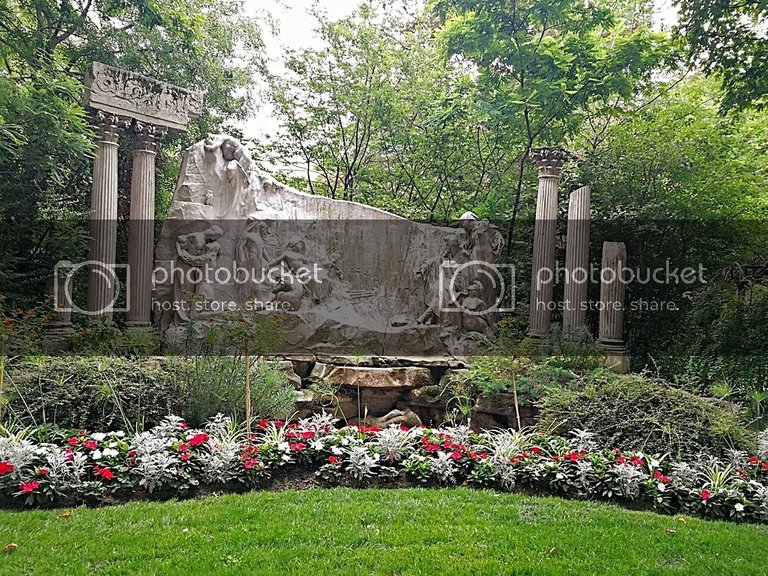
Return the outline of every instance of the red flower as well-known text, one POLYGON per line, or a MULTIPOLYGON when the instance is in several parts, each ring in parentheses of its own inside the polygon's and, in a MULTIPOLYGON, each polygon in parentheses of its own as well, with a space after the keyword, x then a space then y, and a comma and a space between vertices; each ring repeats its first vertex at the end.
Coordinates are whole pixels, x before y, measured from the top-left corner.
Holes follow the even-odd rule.
POLYGON ((98 447, 98 443, 92 440, 84 440, 83 442, 83 446, 91 450, 96 450, 98 447))
POLYGON ((427 452, 436 452, 440 450, 440 448, 438 445, 434 444, 427 444, 425 448, 427 452))
POLYGON ((257 459, 253 458, 246 458, 244 461, 244 465, 245 469, 251 469, 258 466, 259 465, 259 461, 257 459))
POLYGON ((381 431, 381 428, 373 426, 359 426, 359 431, 362 433, 376 433, 381 431))
POLYGON ((285 424, 285 422, 281 420, 274 420, 273 423, 276 427, 280 428, 284 426, 285 424))
POLYGON ((196 447, 201 445, 209 440, 209 436, 204 433, 199 433, 194 436, 188 442, 190 446, 196 447))
POLYGON ((756 464, 760 463, 760 459, 758 457, 754 456, 747 458, 747 462, 752 464, 756 464))
POLYGON ((183 453, 187 451, 189 447, 188 446, 188 445, 184 443, 180 443, 178 447, 178 452, 183 453))
POLYGON ((642 466, 643 464, 643 459, 638 456, 635 455, 630 457, 630 463, 635 466, 642 466))
POLYGON ((134 450, 133 450, 128 453, 128 457, 133 458, 135 458, 137 456, 137 452, 134 450))
POLYGON ((669 483, 669 477, 665 475, 661 477, 661 482, 665 484, 669 483))
POLYGON ((626 458, 623 456, 619 456, 617 459, 617 463, 621 464, 625 464, 626 462, 626 458))
POLYGON ((184 462, 190 460, 191 456, 189 453, 183 453, 181 456, 181 461, 184 462))
POLYGON ((441 444, 442 448, 446 450, 450 450, 453 448, 453 444, 450 442, 446 441, 441 444))
POLYGON ((462 457, 462 453, 458 451, 454 451, 453 453, 452 451, 451 458, 454 460, 460 460, 462 457))
POLYGON ((39 476, 46 476, 49 474, 49 470, 45 468, 42 468, 38 470, 37 473, 39 476))
POLYGON ((410 427, 404 425, 400 425, 400 427, 399 427, 401 431, 406 431, 410 430, 410 427))
POLYGON ((15 468, 13 465, 7 462, 0 462, 0 476, 1 476, 14 472, 15 468))
POLYGON ((100 477, 108 481, 114 479, 114 473, 108 468, 100 468, 95 465, 94 470, 95 475, 100 477))
POLYGON ((342 461, 341 459, 336 457, 332 455, 328 457, 328 461, 330 464, 339 465, 343 462, 342 461))
POLYGON ((39 482, 35 481, 33 481, 29 483, 20 483, 19 488, 22 492, 26 493, 30 493, 35 491, 39 486, 39 482))
POLYGON ((75 437, 71 437, 67 439, 67 443, 71 446, 76 446, 78 443, 78 439, 75 437))
POLYGON ((290 443, 289 446, 290 450, 293 451, 297 452, 301 452, 308 446, 304 443, 300 442, 296 443, 290 443))
POLYGON ((531 451, 533 454, 537 455, 541 453, 541 448, 536 446, 532 448, 531 451))
POLYGON ((660 470, 656 470, 653 475, 653 478, 657 480, 661 478, 662 477, 662 473, 660 470))
POLYGON ((74 459, 74 454, 72 450, 70 449, 65 449, 65 460, 68 461, 73 461, 74 459))
POLYGON ((188 428, 188 424, 186 422, 182 421, 180 425, 180 428, 183 430, 187 430, 188 428))
POLYGON ((264 429, 268 426, 269 422, 268 419, 265 418, 260 421, 257 428, 264 429))
POLYGON ((575 452, 571 452, 564 457, 564 459, 569 460, 573 462, 575 462, 579 461, 579 454, 575 452))
POLYGON ((703 489, 701 492, 701 499, 706 502, 707 501, 714 495, 709 491, 707 489, 703 489))
POLYGON ((743 477, 747 477, 748 475, 748 473, 743 469, 738 469, 737 471, 740 476, 743 477))
POLYGON ((768 463, 764 462, 762 463, 761 464, 761 468, 764 470, 768 471, 768 463))
POLYGON ((313 431, 305 431, 301 433, 301 437, 306 440, 306 439, 310 439, 314 438, 315 434, 315 432, 313 431))

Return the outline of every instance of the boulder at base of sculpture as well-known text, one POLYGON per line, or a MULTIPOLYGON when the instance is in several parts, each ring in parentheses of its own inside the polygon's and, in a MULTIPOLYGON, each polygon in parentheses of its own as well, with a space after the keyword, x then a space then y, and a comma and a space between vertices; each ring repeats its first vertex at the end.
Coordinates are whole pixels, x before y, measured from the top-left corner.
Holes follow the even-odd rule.
POLYGON ((277 317, 283 338, 277 354, 322 354, 436 356, 462 356, 486 349, 493 339, 504 279, 495 267, 504 244, 499 231, 487 221, 467 212, 455 228, 416 223, 368 206, 303 193, 284 185, 254 167, 246 149, 233 137, 213 134, 185 151, 176 189, 156 249, 154 316, 162 333, 179 341, 199 334, 233 312, 277 317))

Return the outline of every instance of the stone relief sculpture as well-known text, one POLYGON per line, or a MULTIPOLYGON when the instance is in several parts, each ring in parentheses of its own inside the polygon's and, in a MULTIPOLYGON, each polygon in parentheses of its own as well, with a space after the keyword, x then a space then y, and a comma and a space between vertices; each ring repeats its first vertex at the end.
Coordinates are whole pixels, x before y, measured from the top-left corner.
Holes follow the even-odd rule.
POLYGON ((278 310, 288 346, 284 353, 313 353, 399 355, 463 355, 488 344, 495 334, 497 287, 481 269, 496 265, 504 243, 500 233, 490 223, 469 212, 462 216, 459 227, 442 227, 412 222, 369 206, 306 194, 283 185, 253 166, 247 150, 230 135, 211 135, 185 152, 178 184, 156 248, 156 269, 177 273, 156 281, 153 308, 162 333, 181 335, 201 321, 216 322, 217 315, 209 310, 231 306, 269 313, 278 310), (207 267, 225 271, 213 281, 191 282, 186 278, 207 267), (188 298, 207 303, 203 312, 174 311, 188 298))

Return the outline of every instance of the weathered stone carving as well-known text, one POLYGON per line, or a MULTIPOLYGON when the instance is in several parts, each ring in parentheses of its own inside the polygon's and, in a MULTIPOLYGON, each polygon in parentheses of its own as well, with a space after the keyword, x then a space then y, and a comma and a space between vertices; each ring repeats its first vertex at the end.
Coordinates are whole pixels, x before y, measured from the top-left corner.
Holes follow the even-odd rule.
POLYGON ((184 89, 140 75, 136 73, 97 62, 92 62, 88 69, 85 80, 86 89, 85 104, 89 107, 109 113, 130 117, 142 122, 181 131, 185 129, 188 122, 202 111, 202 94, 184 89))
MULTIPOLYGON (((368 206, 306 194, 283 185, 253 167, 247 150, 233 137, 212 134, 185 152, 177 187, 156 249, 156 269, 163 272, 156 276, 154 309, 162 332, 182 336, 200 318, 175 311, 184 291, 199 288, 174 281, 174 267, 186 271, 199 263, 193 251, 177 249, 179 237, 187 242, 217 225, 222 232, 216 239, 216 267, 235 272, 225 280, 205 285, 205 299, 218 303, 221 310, 235 308, 267 313, 279 312, 287 343, 283 353, 375 354, 382 355, 462 355, 486 346, 493 337, 497 316, 498 286, 478 268, 495 266, 504 244, 500 232, 488 222, 467 212, 457 228, 419 224, 368 206), (245 274, 250 281, 240 283, 237 276, 245 274)), ((210 249, 205 242, 194 241, 197 252, 210 249)))

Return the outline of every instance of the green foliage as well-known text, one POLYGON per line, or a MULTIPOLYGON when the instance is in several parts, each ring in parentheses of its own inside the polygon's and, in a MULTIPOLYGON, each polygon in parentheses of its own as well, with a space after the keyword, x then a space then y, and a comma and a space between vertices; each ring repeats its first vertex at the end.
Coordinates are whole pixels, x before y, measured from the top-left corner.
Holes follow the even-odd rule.
MULTIPOLYGON (((0 218, 13 218, 13 225, 6 227, 0 249, 0 290, 22 300, 41 294, 55 263, 62 259, 85 261, 88 242, 86 221, 89 208, 93 132, 82 104, 83 78, 87 63, 95 60, 119 66, 188 88, 205 92, 205 110, 191 123, 189 133, 170 135, 161 144, 158 156, 158 214, 163 216, 179 164, 180 150, 191 140, 225 129, 237 133, 227 122, 246 119, 254 102, 254 76, 261 64, 261 42, 259 22, 245 13, 243 2, 175 0, 37 0, 32 3, 15 0, 0 0, 0 174, 0 218)), ((120 214, 126 213, 131 170, 120 170, 120 214)), ((130 134, 126 134, 119 164, 130 165, 130 134)))
POLYGON ((694 456, 700 452, 724 453, 731 448, 743 449, 750 446, 750 435, 741 423, 738 408, 726 402, 704 397, 673 387, 662 381, 647 378, 641 375, 616 375, 602 369, 580 379, 569 382, 567 387, 546 386, 538 402, 540 410, 539 429, 564 432, 575 429, 587 430, 593 433, 600 446, 610 447, 620 446, 625 450, 641 450, 651 453, 670 453, 675 457, 694 456))
POLYGON ((700 0, 676 0, 680 9, 678 29, 687 42, 689 58, 693 64, 701 67, 709 74, 721 79, 725 94, 723 105, 724 110, 754 106, 762 108, 768 106, 768 42, 765 35, 765 21, 768 16, 768 4, 763 0, 716 0, 704 2, 700 0))
POLYGON ((7 369, 6 387, 9 398, 8 417, 24 425, 43 425, 94 430, 139 430, 156 425, 168 414, 179 413, 182 403, 177 384, 181 374, 158 359, 146 358, 95 357, 39 357, 20 360, 7 369))
POLYGON ((754 425, 760 430, 768 421, 768 342, 765 337, 765 327, 768 323, 768 287, 757 285, 745 291, 736 291, 733 286, 716 284, 697 296, 671 347, 656 359, 660 372, 666 377, 688 390, 699 393, 707 393, 736 402, 746 408, 754 425))
MULTIPOLYGON (((183 375, 180 379, 180 400, 182 405, 181 413, 191 426, 199 426, 218 413, 226 414, 239 422, 244 421, 245 390, 243 373, 242 360, 236 357, 228 356, 207 355, 190 358, 184 357, 168 358, 171 364, 176 365, 183 375)), ((254 416, 272 418, 284 418, 291 415, 294 407, 294 391, 285 373, 281 371, 277 363, 262 360, 255 367, 253 376, 254 381, 251 387, 251 400, 254 416)))

